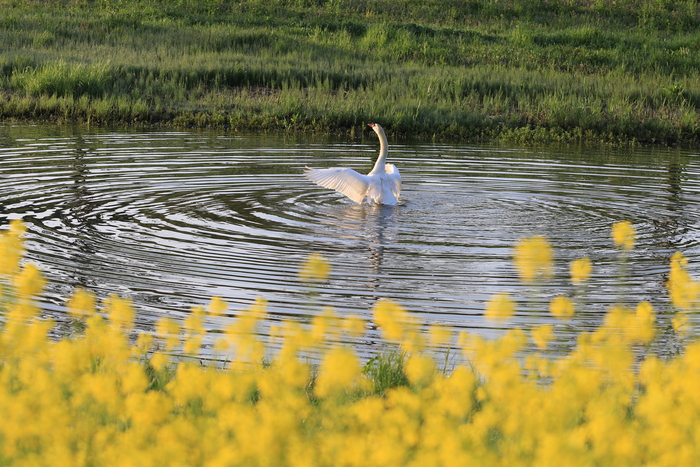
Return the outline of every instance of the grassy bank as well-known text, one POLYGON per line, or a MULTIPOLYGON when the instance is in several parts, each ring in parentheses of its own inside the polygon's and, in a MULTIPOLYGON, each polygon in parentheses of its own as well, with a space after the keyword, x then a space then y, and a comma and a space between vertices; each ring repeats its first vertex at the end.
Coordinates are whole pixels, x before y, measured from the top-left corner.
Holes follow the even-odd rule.
MULTIPOLYGON (((250 309, 230 313, 221 299, 213 299, 207 307, 195 307, 182 323, 165 317, 148 330, 134 327, 135 311, 129 300, 111 296, 98 305, 92 293, 78 289, 66 305, 75 331, 67 336, 56 330, 34 301, 46 283, 33 263, 22 263, 22 223, 15 221, 0 237, 0 282, 2 286, 0 338, 0 465, 56 466, 150 465, 401 466, 445 465, 544 466, 694 465, 698 459, 700 344, 687 340, 692 327, 689 317, 699 306, 700 283, 687 275, 687 260, 677 253, 671 260, 668 286, 674 313, 673 329, 662 331, 648 302, 640 302, 634 310, 613 305, 597 329, 585 328, 568 356, 549 351, 558 330, 550 323, 529 330, 512 329, 496 339, 486 339, 437 324, 426 326, 392 300, 379 300, 372 311, 372 317, 340 316, 328 308, 308 321, 276 321, 268 337, 258 326, 266 319, 265 300, 258 300, 250 309), (377 328, 399 351, 376 355, 363 366, 349 342, 364 338, 367 327, 377 328), (687 344, 683 351, 663 359, 650 354, 647 346, 659 331, 687 344), (227 321, 226 333, 216 333, 215 363, 191 357, 203 354, 208 320, 227 321), (451 349, 458 359, 434 358, 435 349, 451 349), (522 352, 533 341, 538 352, 522 352), (308 354, 317 356, 317 364, 309 364, 308 354)), ((552 276, 552 250, 545 238, 522 239, 513 252, 521 280, 533 285, 552 276)), ((497 294, 486 304, 485 319, 507 321, 517 306, 506 294, 497 294)), ((330 270, 321 256, 311 256, 299 275, 302 281, 325 281, 330 270)), ((572 301, 561 295, 551 302, 552 317, 565 326, 576 311, 572 301)), ((594 263, 583 257, 571 263, 571 281, 583 291, 594 263)), ((613 226, 612 237, 622 252, 634 247, 634 229, 623 221, 613 226)))
POLYGON ((693 0, 631 0, 625 4, 582 0, 377 2, 340 0, 298 1, 264 0, 241 2, 132 0, 27 2, 0 0, 0 115, 3 119, 110 125, 152 125, 327 132, 360 130, 365 122, 380 121, 392 135, 520 142, 561 141, 700 145, 700 6, 693 0))

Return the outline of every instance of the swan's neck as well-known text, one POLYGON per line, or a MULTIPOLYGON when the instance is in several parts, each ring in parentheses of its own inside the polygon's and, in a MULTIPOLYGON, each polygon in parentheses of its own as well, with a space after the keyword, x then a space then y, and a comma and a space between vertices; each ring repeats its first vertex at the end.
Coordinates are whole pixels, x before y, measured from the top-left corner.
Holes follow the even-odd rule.
POLYGON ((388 142, 385 134, 382 128, 378 130, 380 131, 376 131, 379 138, 380 144, 380 150, 378 158, 371 173, 385 173, 385 168, 386 160, 388 153, 388 142))

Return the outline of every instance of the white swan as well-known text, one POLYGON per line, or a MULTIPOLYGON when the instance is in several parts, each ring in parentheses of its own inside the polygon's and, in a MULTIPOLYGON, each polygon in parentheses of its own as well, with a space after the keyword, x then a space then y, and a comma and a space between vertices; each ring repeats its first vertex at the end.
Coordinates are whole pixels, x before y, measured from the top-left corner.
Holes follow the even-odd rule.
POLYGON ((317 169, 306 168, 305 174, 308 179, 323 187, 333 189, 345 195, 357 203, 362 203, 366 197, 379 204, 396 205, 401 191, 401 179, 398 169, 392 164, 385 164, 388 152, 388 142, 383 128, 377 123, 368 124, 378 135, 380 142, 380 149, 379 156, 371 172, 367 175, 363 175, 349 168, 339 168, 317 169))

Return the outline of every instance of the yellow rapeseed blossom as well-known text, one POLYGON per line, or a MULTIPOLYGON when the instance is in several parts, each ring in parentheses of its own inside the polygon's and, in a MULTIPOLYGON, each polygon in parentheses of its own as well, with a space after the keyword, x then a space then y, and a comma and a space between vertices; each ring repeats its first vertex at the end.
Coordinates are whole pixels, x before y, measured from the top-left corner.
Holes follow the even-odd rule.
POLYGON ((156 324, 155 330, 157 337, 165 342, 165 349, 168 351, 172 350, 176 345, 180 343, 180 334, 181 328, 176 320, 169 318, 161 318, 156 324))
POLYGON ((512 317, 515 310, 515 302, 511 299, 509 294, 505 293, 497 293, 490 298, 486 305, 486 309, 484 314, 487 319, 494 321, 505 321, 512 317))
POLYGON ((454 333, 453 329, 449 326, 437 324, 432 324, 428 330, 430 346, 437 347, 451 344, 453 337, 454 333))
POLYGON ((312 253, 309 257, 302 265, 299 272, 299 277, 302 282, 323 282, 327 280, 330 274, 330 266, 327 260, 320 253, 312 253))
POLYGON ((132 300, 121 298, 113 294, 104 301, 104 311, 107 315, 110 322, 113 326, 117 326, 127 332, 133 328, 135 316, 135 311, 130 301, 132 300))
POLYGON ((26 232, 26 226, 21 219, 15 219, 10 221, 10 228, 9 232, 10 236, 18 238, 23 236, 26 232))
POLYGON ((550 324, 535 327, 531 331, 531 336, 534 342, 538 348, 543 350, 546 349, 549 343, 554 337, 553 330, 553 326, 550 324))
POLYGON ((655 314, 653 308, 649 302, 643 301, 638 304, 634 312, 626 307, 618 305, 612 307, 605 317, 605 327, 609 329, 602 328, 602 332, 609 332, 617 338, 621 338, 628 342, 634 342, 647 343, 651 341, 655 333, 654 325, 655 321, 655 314))
POLYGON ((521 239, 515 247, 514 256, 514 263, 522 281, 528 283, 532 282, 539 277, 546 278, 551 277, 553 271, 552 260, 553 256, 552 249, 547 239, 542 236, 535 236, 530 238, 521 239))
POLYGON ((346 333, 352 337, 358 337, 362 336, 365 332, 366 328, 366 322, 364 318, 357 314, 351 314, 342 321, 343 325, 343 329, 346 333))
POLYGON ((648 343, 653 339, 655 332, 654 324, 656 320, 654 310, 651 304, 647 301, 643 301, 638 304, 636 308, 634 322, 632 326, 633 330, 632 335, 632 339, 643 343, 648 343))
POLYGON ((170 357, 162 352, 154 352, 149 360, 149 364, 158 371, 164 370, 166 366, 170 363, 170 357))
POLYGON ((570 269, 571 280, 574 285, 578 285, 588 280, 592 270, 591 260, 587 257, 583 257, 575 260, 571 262, 570 269))
POLYGON ((338 340, 341 329, 340 320, 336 314, 334 309, 330 307, 324 307, 321 312, 312 318, 310 331, 313 344, 317 344, 322 342, 327 339, 332 341, 334 340, 338 340))
POLYGON ((428 384, 435 375, 436 371, 436 367, 434 359, 425 355, 413 354, 407 359, 405 371, 409 381, 414 385, 421 386, 428 384))
POLYGON ((213 316, 219 316, 223 315, 226 311, 228 306, 227 304, 221 297, 215 296, 211 300, 208 306, 208 312, 213 316))
MULTIPOLYGON (((259 361, 262 357, 264 353, 264 349, 257 336, 259 322, 266 314, 267 301, 261 298, 257 298, 253 305, 239 315, 236 320, 227 327, 226 332, 227 347, 233 347, 239 360, 244 361, 259 361)), ((289 327, 291 323, 286 323, 289 327)))
POLYGON ((183 325, 184 330, 188 335, 197 334, 201 334, 205 332, 204 323, 206 316, 206 312, 203 306, 196 306, 191 308, 189 315, 185 319, 183 325))
POLYGON ((22 268, 21 272, 14 277, 14 284, 20 296, 28 297, 40 294, 44 289, 46 282, 38 268, 32 263, 28 263, 22 268))
POLYGON ((196 306, 191 309, 189 314, 185 320, 183 327, 185 332, 182 350, 186 355, 197 355, 202 344, 203 336, 206 331, 204 328, 204 320, 206 317, 206 312, 203 306, 196 306))
POLYGON ((383 336, 389 340, 398 341, 402 339, 406 330, 407 323, 409 322, 408 314, 406 310, 394 301, 385 299, 377 302, 373 310, 374 316, 374 320, 381 328, 383 336))
POLYGON ((689 319, 688 314, 680 313, 672 318, 672 326, 677 335, 681 338, 685 338, 689 332, 689 319))
POLYGON ((630 250, 634 247, 635 239, 635 230, 632 224, 628 221, 622 221, 613 223, 611 235, 616 245, 625 250, 630 250))
POLYGON ((350 390, 358 383, 361 372, 359 361, 356 356, 351 350, 340 347, 335 347, 326 354, 319 370, 319 375, 316 381, 315 392, 319 397, 327 397, 350 390))
MULTIPOLYGON (((433 345, 452 345, 454 330, 442 325, 426 328, 398 304, 384 299, 375 306, 374 324, 399 344, 380 343, 405 352, 373 375, 339 333, 361 337, 367 324, 360 315, 342 319, 324 308, 312 325, 297 318, 281 321, 264 331, 265 301, 261 299, 232 319, 230 337, 236 352, 208 362, 182 355, 189 342, 207 336, 205 307, 196 307, 184 321, 161 320, 151 332, 134 335, 129 301, 114 296, 105 302, 106 319, 94 311, 94 296, 77 290, 69 302, 71 317, 85 320, 84 332, 63 338, 35 301, 20 298, 10 289, 0 309, 0 414, 0 459, 6 465, 349 465, 557 465, 578 467, 616 465, 695 465, 700 457, 697 422, 700 415, 700 342, 690 342, 680 354, 657 357, 643 347, 654 339, 655 312, 650 303, 641 301, 634 310, 620 305, 609 308, 599 328, 582 331, 567 353, 544 355, 527 347, 527 334, 516 327, 492 339, 477 331, 460 333, 454 360, 448 371, 440 371, 439 356, 420 348, 426 334, 433 345)), ((668 290, 689 282, 687 259, 676 255, 668 290)), ((544 350, 554 337, 551 323, 533 329, 530 335, 538 348, 544 350)), ((690 335, 690 312, 679 307, 672 326, 683 337, 690 335)), ((562 296, 555 307, 559 316, 572 316, 573 310, 562 296)), ((7 290, 21 284, 18 269, 3 281, 7 290)), ((689 291, 682 289, 680 300, 695 305, 689 291)), ((372 347, 362 357, 373 358, 372 347)))
POLYGON ((26 229, 21 220, 13 220, 10 224, 10 231, 0 235, 0 275, 8 275, 15 274, 19 269, 20 259, 24 252, 23 242, 21 238, 26 229))
POLYGON ((88 317, 96 312, 96 302, 94 293, 85 290, 81 288, 76 288, 67 303, 67 308, 69 315, 76 319, 82 319, 88 317))
POLYGON ((677 252, 671 257, 669 278, 666 284, 672 302, 675 307, 681 310, 689 311, 696 307, 700 296, 700 282, 693 279, 687 271, 687 266, 688 262, 682 253, 677 252))
POLYGON ((136 345, 134 350, 136 355, 142 357, 146 357, 152 349, 154 344, 154 338, 152 334, 140 333, 137 338, 136 345))
POLYGON ((557 318, 561 320, 564 320, 572 318, 574 314, 574 304, 572 300, 565 296, 559 295, 553 299, 550 303, 550 313, 557 318))

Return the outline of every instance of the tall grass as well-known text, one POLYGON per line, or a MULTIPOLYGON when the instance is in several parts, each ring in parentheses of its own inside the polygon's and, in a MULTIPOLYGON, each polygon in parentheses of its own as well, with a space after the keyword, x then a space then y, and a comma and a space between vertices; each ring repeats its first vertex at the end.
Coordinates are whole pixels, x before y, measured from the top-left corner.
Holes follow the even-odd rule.
POLYGON ((625 143, 642 142, 695 144, 699 142, 700 70, 700 10, 695 2, 631 1, 629 8, 602 2, 542 1, 402 2, 292 1, 208 2, 132 1, 116 2, 0 2, 5 13, 0 22, 0 47, 9 52, 0 57, 0 114, 3 118, 113 124, 151 124, 315 131, 346 131, 377 119, 394 135, 475 139, 597 141, 625 143))

